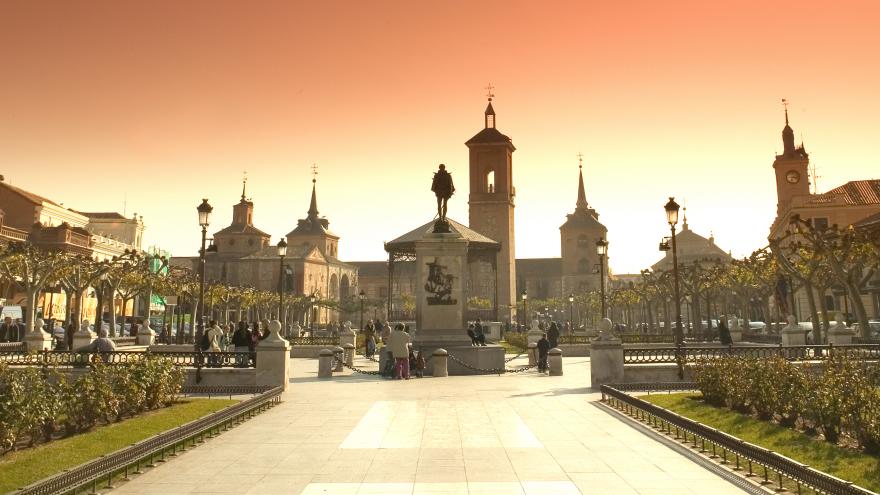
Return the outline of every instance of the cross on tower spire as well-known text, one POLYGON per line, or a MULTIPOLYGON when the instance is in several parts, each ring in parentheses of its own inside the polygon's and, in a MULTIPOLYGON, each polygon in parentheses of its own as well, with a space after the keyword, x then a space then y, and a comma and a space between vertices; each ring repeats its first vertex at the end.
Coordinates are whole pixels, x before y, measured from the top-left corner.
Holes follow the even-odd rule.
POLYGON ((789 124, 788 113, 789 101, 785 98, 784 97, 781 101, 784 108, 785 116, 785 124, 787 125, 789 124))
POLYGON ((487 87, 483 88, 487 90, 487 94, 486 95, 488 99, 489 102, 491 102, 495 95, 493 94, 494 87, 490 82, 487 87))
POLYGON ((318 174, 318 169, 317 165, 313 163, 311 167, 313 176, 312 183, 313 181, 313 187, 311 199, 310 206, 308 213, 310 218, 317 218, 319 212, 317 208, 316 193, 316 178, 318 174))
POLYGON ((583 154, 580 151, 577 155, 579 163, 579 169, 582 169, 583 154))
POLYGON ((246 201, 246 191, 247 175, 247 171, 243 171, 243 177, 242 184, 243 182, 241 198, 242 201, 246 201))
POLYGON ((579 152, 577 156, 579 163, 579 173, 578 190, 578 194, 576 204, 576 210, 587 210, 589 207, 586 198, 583 178, 582 169, 582 163, 583 155, 579 152))

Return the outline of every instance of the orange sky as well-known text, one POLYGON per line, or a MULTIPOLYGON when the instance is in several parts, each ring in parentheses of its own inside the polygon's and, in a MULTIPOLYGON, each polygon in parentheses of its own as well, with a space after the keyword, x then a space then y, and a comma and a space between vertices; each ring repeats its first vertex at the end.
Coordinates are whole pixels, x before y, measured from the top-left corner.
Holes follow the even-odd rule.
POLYGON ((576 202, 577 152, 584 152, 587 198, 609 230, 611 268, 618 272, 638 271, 660 258, 656 243, 666 232, 662 207, 670 194, 687 204, 691 228, 706 235, 712 229, 720 246, 742 256, 763 245, 776 208, 771 161, 781 147, 782 97, 792 100, 791 122, 818 167, 820 191, 854 179, 880 178, 875 151, 880 81, 880 6, 875 2, 489 2, 451 1, 290 2, 152 1, 148 2, 4 0, 0 5, 0 171, 10 182, 81 210, 122 210, 124 201, 148 223, 147 240, 180 255, 195 254, 199 236, 195 206, 206 196, 216 208, 211 231, 227 226, 240 192, 241 171, 247 170, 257 226, 279 240, 307 210, 311 163, 319 164, 319 207, 341 239, 342 260, 383 259, 382 243, 429 219, 435 213, 428 182, 437 163, 447 163, 460 189, 450 202, 450 217, 467 221, 467 140, 482 127, 483 86, 495 84, 498 129, 514 138, 517 257, 559 256, 559 227, 576 202))

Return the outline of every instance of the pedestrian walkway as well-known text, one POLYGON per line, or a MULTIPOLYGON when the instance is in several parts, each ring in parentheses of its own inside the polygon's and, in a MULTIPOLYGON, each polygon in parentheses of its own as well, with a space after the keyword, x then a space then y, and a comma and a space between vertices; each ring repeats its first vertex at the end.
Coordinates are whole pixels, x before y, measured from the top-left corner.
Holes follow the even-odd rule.
POLYGON ((563 378, 530 373, 512 375, 429 378, 393 381, 349 373, 326 381, 316 379, 317 361, 305 359, 293 360, 293 383, 280 405, 120 487, 114 493, 210 493, 334 495, 383 495, 454 494, 468 495, 667 494, 741 494, 741 490, 598 407, 599 393, 589 393, 589 358, 566 358, 563 378))

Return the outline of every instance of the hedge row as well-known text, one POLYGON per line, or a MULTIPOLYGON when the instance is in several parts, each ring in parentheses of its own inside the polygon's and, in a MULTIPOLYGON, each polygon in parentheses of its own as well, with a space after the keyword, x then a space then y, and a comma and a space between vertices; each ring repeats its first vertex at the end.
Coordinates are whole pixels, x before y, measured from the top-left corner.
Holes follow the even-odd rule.
POLYGON ((880 367, 839 355, 826 361, 820 370, 807 364, 796 365, 779 357, 757 358, 726 356, 722 358, 702 360, 693 367, 694 378, 707 403, 723 406, 767 420, 775 419, 783 426, 793 427, 799 425, 809 432, 821 432, 827 441, 837 443, 842 432, 851 437, 867 452, 877 454, 880 449, 880 367))
POLYGON ((27 441, 30 446, 40 441, 50 441, 58 431, 69 434, 88 430, 99 424, 113 422, 152 409, 169 405, 176 400, 184 381, 184 372, 167 360, 154 357, 145 357, 125 364, 105 365, 97 361, 88 372, 73 380, 53 369, 36 367, 12 368, 0 362, 0 453, 13 449, 19 442, 27 441))

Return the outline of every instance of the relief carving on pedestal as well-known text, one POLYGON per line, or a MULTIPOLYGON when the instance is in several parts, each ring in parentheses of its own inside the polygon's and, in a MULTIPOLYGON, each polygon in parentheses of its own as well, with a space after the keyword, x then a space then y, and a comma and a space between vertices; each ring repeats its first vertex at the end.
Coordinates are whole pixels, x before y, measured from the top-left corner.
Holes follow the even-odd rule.
POLYGON ((428 262, 427 265, 429 270, 427 280, 424 287, 426 291, 430 294, 427 298, 427 305, 453 305, 457 304, 457 300, 452 298, 453 283, 454 277, 453 275, 446 273, 447 266, 439 264, 438 258, 435 258, 433 262, 428 262))

